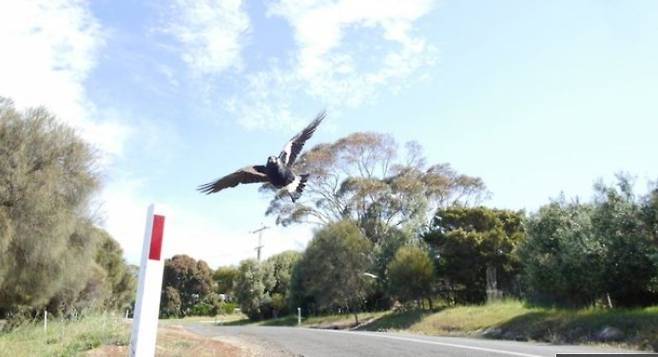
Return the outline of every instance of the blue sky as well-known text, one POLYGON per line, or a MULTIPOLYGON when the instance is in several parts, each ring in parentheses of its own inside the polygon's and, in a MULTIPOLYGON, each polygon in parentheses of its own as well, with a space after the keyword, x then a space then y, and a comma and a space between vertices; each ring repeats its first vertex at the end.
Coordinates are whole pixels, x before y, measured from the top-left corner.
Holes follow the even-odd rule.
MULTIPOLYGON (((168 213, 164 254, 186 253, 206 260, 213 266, 231 264, 254 255, 255 237, 248 232, 272 220, 263 216, 268 200, 253 187, 242 187, 207 197, 195 193, 195 186, 278 152, 287 139, 323 108, 330 114, 309 145, 335 140, 354 131, 390 132, 401 143, 414 139, 423 145, 430 163, 448 162, 461 172, 482 177, 492 194, 487 206, 533 210, 564 191, 567 196, 590 197, 592 184, 599 177, 611 182, 615 172, 626 171, 636 176, 639 192, 658 177, 658 142, 658 1, 404 1, 155 1, 100 0, 91 2, 60 0, 0 4, 0 42, 6 55, 0 56, 0 95, 13 98, 19 107, 45 105, 99 149, 104 185, 96 203, 103 224, 122 245, 130 262, 137 263, 147 203, 158 202, 168 213)), ((311 227, 270 228, 264 239, 266 256, 285 249, 302 249, 311 237, 311 227)))

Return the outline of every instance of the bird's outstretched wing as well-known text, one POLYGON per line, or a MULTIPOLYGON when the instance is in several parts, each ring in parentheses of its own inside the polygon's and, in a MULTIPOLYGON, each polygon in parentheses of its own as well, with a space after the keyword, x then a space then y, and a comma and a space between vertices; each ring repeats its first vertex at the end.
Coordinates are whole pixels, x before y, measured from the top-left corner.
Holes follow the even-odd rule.
POLYGON ((268 178, 266 172, 265 166, 259 165, 254 166, 249 166, 236 171, 217 180, 200 186, 196 189, 201 192, 208 194, 215 193, 223 189, 236 186, 239 184, 243 184, 263 182, 267 182, 268 178))
POLYGON ((291 139, 285 146, 279 156, 282 163, 289 167, 293 165, 296 159, 303 147, 305 142, 310 139, 314 132, 325 117, 327 113, 323 111, 317 115, 315 119, 305 128, 291 139))

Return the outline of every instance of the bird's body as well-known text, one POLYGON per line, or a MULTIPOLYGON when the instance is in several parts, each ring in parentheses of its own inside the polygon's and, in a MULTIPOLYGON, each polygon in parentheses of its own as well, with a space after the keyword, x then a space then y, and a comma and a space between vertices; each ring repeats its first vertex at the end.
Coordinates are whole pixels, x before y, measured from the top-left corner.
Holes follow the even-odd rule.
POLYGON ((285 165, 281 164, 277 157, 271 156, 268 161, 265 167, 266 169, 266 174, 271 184, 278 188, 282 188, 288 185, 294 181, 295 175, 291 169, 285 165))
POLYGON ((229 187, 234 187, 242 183, 263 183, 268 182, 277 188, 286 190, 294 203, 300 197, 304 189, 309 176, 308 174, 302 174, 298 175, 293 172, 292 167, 304 144, 312 135, 325 116, 323 111, 303 130, 292 138, 284 147, 279 156, 270 156, 267 161, 266 165, 261 165, 249 166, 221 178, 213 182, 200 186, 198 190, 207 194, 214 193, 229 187))

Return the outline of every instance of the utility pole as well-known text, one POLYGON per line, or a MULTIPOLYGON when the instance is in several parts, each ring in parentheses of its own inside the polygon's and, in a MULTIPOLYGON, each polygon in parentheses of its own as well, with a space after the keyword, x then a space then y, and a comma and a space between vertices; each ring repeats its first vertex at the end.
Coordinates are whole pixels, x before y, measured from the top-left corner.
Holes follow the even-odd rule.
POLYGON ((263 225, 261 228, 255 230, 250 232, 251 233, 253 234, 258 233, 258 244, 255 249, 257 252, 257 260, 260 261, 261 257, 261 251, 263 247, 262 242, 262 235, 264 230, 269 229, 269 227, 263 225))

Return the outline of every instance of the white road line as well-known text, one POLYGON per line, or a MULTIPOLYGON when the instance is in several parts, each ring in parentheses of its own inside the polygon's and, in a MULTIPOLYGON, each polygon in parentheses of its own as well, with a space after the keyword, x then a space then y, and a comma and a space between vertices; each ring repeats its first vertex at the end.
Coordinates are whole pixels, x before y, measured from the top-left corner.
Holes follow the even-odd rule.
POLYGON ((495 349, 448 343, 419 339, 374 333, 335 330, 319 329, 306 329, 308 330, 329 332, 333 333, 354 334, 366 336, 391 339, 412 342, 420 343, 443 346, 457 348, 473 350, 509 355, 524 357, 543 357, 545 356, 510 351, 495 349))

